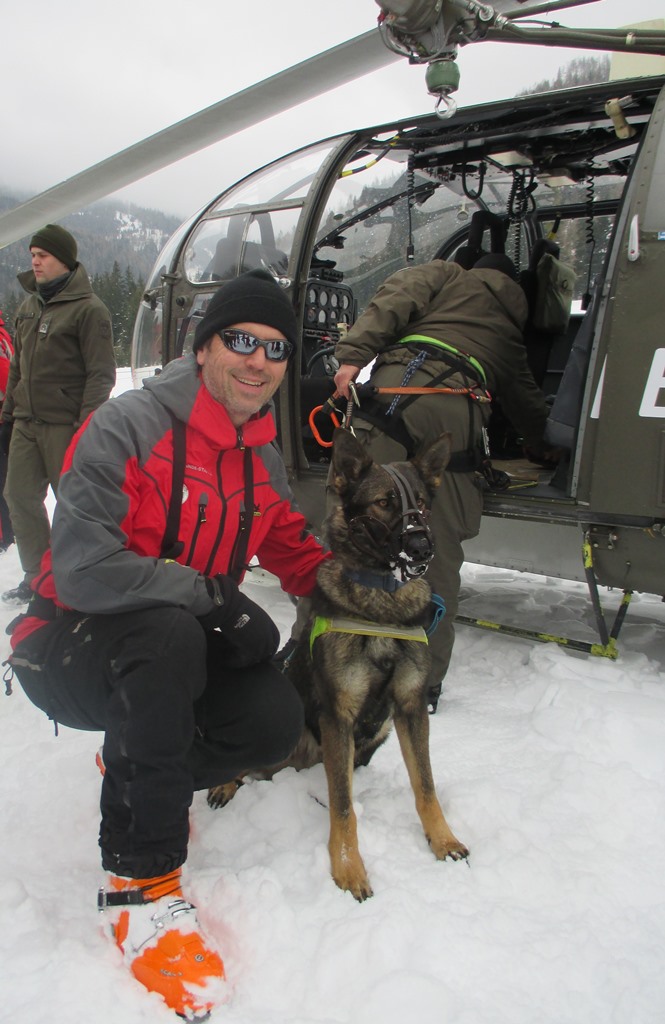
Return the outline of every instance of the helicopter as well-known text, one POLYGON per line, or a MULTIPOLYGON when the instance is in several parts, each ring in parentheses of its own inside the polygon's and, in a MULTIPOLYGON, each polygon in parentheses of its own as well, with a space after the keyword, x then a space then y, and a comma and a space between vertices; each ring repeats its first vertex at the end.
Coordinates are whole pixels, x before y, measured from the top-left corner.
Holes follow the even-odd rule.
MULTIPOLYGON (((275 401, 278 440, 298 503, 314 529, 323 521, 330 450, 326 424, 311 415, 332 396, 336 345, 389 274, 411 264, 446 258, 469 266, 483 252, 509 253, 535 302, 524 337, 532 372, 551 404, 547 439, 563 453, 556 471, 524 463, 519 442, 496 406, 490 426, 492 464, 505 468, 510 486, 486 491, 481 532, 464 546, 467 561, 584 582, 588 586, 599 638, 594 644, 494 623, 489 627, 616 658, 618 635, 633 591, 665 594, 665 304, 661 292, 665 269, 665 75, 652 75, 456 108, 453 96, 460 81, 455 59, 459 46, 493 39, 665 55, 665 31, 614 29, 597 33, 518 24, 523 19, 575 3, 531 4, 499 0, 491 6, 468 0, 379 0, 379 32, 341 48, 349 61, 320 60, 316 76, 320 89, 351 75, 361 51, 376 67, 399 57, 427 65, 426 86, 436 103, 433 113, 350 131, 303 147, 245 176, 180 226, 163 249, 147 283, 133 333, 132 370, 135 386, 191 347, 195 330, 214 292, 225 281, 253 268, 266 268, 288 292, 302 327, 300 346, 275 401), (598 587, 617 588, 623 597, 612 625, 606 621, 598 587), (555 314, 542 316, 549 299, 555 314)), ((98 176, 93 168, 0 217, 0 246, 21 236, 50 216, 70 210, 73 196, 92 198, 98 176)), ((125 150, 106 170, 107 192, 125 182, 137 155, 125 150)), ((185 131, 183 123, 151 139, 141 176, 158 163, 169 132, 185 131)), ((241 94, 276 95, 273 79, 241 94)), ((236 132, 239 115, 231 97, 226 130, 236 132)), ((310 72, 301 64, 293 87, 301 90, 310 72)))

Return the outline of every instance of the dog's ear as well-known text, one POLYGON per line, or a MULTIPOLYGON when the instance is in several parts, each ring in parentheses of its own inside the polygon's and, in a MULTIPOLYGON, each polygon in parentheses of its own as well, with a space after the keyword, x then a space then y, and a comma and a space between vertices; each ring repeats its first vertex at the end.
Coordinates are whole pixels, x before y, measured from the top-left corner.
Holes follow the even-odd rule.
POLYGON ((451 446, 452 436, 449 432, 445 432, 427 448, 422 450, 414 457, 413 462, 422 478, 429 492, 433 496, 440 485, 445 468, 449 461, 451 453, 451 446))
POLYGON ((333 484, 336 491, 340 495, 346 492, 350 484, 357 483, 373 462, 366 450, 349 430, 342 428, 336 428, 333 434, 333 450, 332 454, 333 484))

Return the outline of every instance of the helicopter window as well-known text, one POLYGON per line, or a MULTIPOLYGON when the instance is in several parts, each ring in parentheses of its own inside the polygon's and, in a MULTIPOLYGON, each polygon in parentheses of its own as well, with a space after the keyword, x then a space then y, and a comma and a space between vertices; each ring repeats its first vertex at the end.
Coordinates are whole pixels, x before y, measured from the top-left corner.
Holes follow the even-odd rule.
POLYGON ((149 303, 143 301, 140 305, 134 329, 132 349, 132 378, 134 387, 140 387, 144 378, 153 375, 162 365, 162 304, 160 300, 149 303))
POLYGON ((172 270, 174 258, 187 232, 191 225, 191 219, 181 225, 165 244, 152 271, 146 287, 148 291, 155 288, 161 287, 162 281, 162 274, 172 270))
POLYGON ((326 158, 333 148, 340 143, 336 139, 334 145, 329 142, 309 147, 300 153, 292 154, 273 163, 249 176, 229 191, 224 194, 214 208, 213 212, 224 210, 241 205, 252 206, 305 197, 314 178, 326 158))
POLYGON ((601 272, 611 237, 615 219, 613 215, 595 216, 591 222, 585 218, 569 218, 561 222, 557 235, 557 241, 560 245, 566 261, 575 270, 576 278, 573 296, 574 302, 581 303, 586 295, 590 293, 594 281, 601 272))
MULTIPOLYGON (((385 161, 359 175, 339 179, 328 200, 328 206, 320 227, 315 253, 319 259, 330 262, 352 288, 361 313, 382 281, 392 273, 406 266, 409 243, 413 244, 415 264, 435 259, 446 239, 462 231, 476 205, 448 182, 438 181, 416 172, 410 185, 404 162, 385 161)), ((491 197, 498 210, 506 201, 503 194, 491 197)))
POLYGON ((204 220, 189 240, 184 257, 184 267, 188 280, 194 283, 228 280, 247 270, 261 268, 268 270, 275 276, 283 276, 287 273, 290 253, 300 212, 300 207, 273 211, 251 212, 244 211, 232 216, 204 220))
POLYGON ((203 317, 210 301, 215 293, 211 292, 198 292, 195 296, 189 313, 186 317, 178 319, 176 329, 176 356, 180 356, 191 349, 193 345, 196 328, 203 317))

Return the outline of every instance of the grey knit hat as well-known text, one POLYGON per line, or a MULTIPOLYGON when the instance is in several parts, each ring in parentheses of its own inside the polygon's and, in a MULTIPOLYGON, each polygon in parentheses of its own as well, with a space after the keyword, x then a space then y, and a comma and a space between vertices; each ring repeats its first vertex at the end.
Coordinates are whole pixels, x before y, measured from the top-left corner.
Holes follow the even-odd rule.
POLYGON ((297 323, 290 300, 271 275, 266 271, 259 269, 248 272, 224 284, 214 295, 203 318, 196 328, 193 350, 198 352, 213 335, 234 324, 245 323, 254 323, 267 325, 281 332, 288 341, 295 347, 297 340, 297 323))
POLYGON ((77 243, 73 236, 63 228, 57 225, 49 224, 37 231, 30 241, 30 249, 34 246, 40 248, 54 256, 70 270, 74 270, 77 263, 77 243))

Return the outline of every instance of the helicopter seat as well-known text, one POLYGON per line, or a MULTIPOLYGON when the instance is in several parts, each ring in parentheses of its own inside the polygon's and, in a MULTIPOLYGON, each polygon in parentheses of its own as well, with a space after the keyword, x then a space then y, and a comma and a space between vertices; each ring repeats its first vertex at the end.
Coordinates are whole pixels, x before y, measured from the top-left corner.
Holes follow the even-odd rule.
POLYGON ((597 301, 597 293, 595 292, 577 330, 547 422, 545 432, 545 439, 549 445, 571 451, 575 444, 579 425, 587 376, 589 360, 594 335, 595 319, 594 313, 597 301))
POLYGON ((529 367, 538 386, 542 387, 554 338, 552 334, 537 327, 535 313, 538 301, 539 279, 538 281, 537 267, 540 260, 546 253, 558 257, 560 250, 556 243, 541 238, 535 244, 530 257, 528 268, 520 273, 519 281, 527 299, 528 315, 523 335, 529 367))
POLYGON ((269 244, 256 242, 245 242, 242 246, 233 238, 222 238, 217 244, 215 253, 202 276, 201 281, 226 281, 250 270, 264 269, 276 276, 285 276, 288 269, 288 257, 286 253, 269 244))
POLYGON ((492 254, 505 254, 505 241, 509 223, 507 218, 494 214, 487 210, 482 209, 474 212, 471 218, 466 245, 459 247, 452 260, 466 270, 471 270, 482 257, 492 254), (488 229, 490 234, 490 253, 483 248, 484 233, 488 229))

